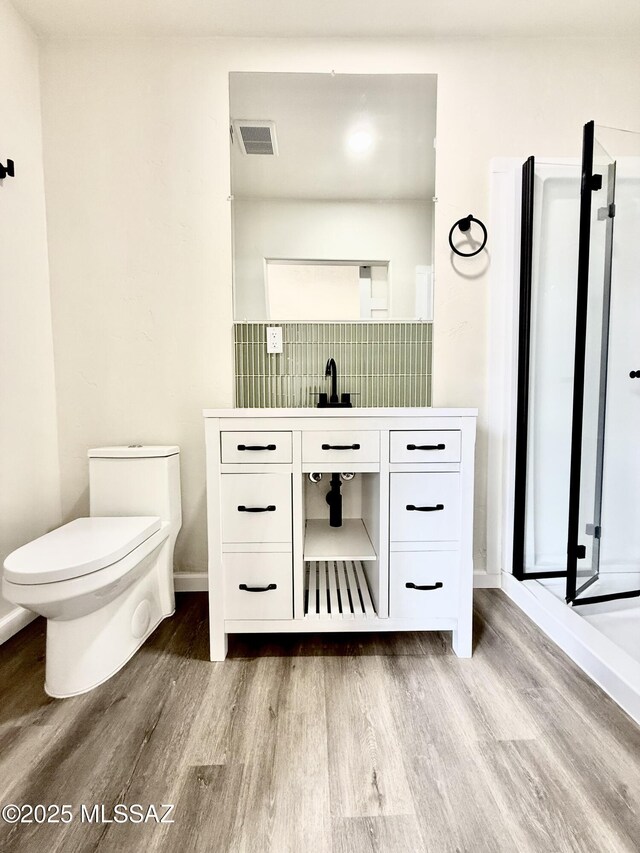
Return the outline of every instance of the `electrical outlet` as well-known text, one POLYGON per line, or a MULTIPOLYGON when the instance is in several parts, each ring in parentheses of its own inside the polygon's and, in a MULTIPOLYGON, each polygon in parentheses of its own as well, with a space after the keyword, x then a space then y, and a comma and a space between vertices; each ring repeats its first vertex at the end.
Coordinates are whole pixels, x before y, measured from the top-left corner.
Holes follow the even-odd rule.
POLYGON ((267 347, 267 353, 276 354, 282 353, 283 349, 283 342, 282 327, 267 327, 266 331, 267 347))

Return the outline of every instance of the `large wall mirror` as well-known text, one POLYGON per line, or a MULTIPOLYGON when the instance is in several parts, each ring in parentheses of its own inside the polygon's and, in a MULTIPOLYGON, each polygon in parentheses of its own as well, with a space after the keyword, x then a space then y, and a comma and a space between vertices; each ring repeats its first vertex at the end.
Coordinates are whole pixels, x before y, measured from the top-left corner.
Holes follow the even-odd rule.
POLYGON ((234 256, 234 316, 236 320, 270 321, 348 321, 362 319, 431 319, 432 289, 433 198, 435 193, 436 75, 375 75, 268 73, 230 73, 231 157, 234 256))

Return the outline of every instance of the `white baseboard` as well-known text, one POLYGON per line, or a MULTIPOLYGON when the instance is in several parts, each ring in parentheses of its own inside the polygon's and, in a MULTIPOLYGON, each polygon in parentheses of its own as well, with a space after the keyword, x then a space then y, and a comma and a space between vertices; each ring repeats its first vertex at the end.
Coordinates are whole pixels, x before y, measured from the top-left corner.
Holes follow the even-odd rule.
POLYGON ((206 572, 176 572, 174 575, 174 587, 176 592, 208 591, 208 576, 206 572))
POLYGON ((473 579, 473 584, 474 588, 501 588, 501 583, 502 581, 500 573, 474 572, 473 579))
POLYGON ((7 614, 0 618, 0 644, 5 642, 37 617, 34 613, 23 608, 16 606, 7 614))
POLYGON ((570 658, 637 722, 640 723, 640 663, 596 629, 569 606, 540 584, 519 582, 511 574, 502 573, 502 589, 570 658))

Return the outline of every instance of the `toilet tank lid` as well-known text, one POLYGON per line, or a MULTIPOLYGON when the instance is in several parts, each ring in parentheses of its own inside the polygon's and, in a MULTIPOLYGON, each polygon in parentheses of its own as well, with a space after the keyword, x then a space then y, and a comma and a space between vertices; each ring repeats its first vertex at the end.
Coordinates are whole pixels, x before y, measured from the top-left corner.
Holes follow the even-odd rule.
POLYGON ((128 446, 116 446, 88 449, 88 458, 146 458, 165 457, 179 454, 180 450, 179 446, 155 446, 132 445, 128 446))

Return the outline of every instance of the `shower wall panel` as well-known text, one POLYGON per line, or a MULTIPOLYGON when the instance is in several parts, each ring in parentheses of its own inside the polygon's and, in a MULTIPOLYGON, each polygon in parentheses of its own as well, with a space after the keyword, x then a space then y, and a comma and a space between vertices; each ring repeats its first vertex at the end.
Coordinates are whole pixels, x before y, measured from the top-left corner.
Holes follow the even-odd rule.
POLYGON ((529 393, 529 426, 525 558, 527 572, 564 568, 566 561, 569 461, 571 434, 571 398, 572 394, 579 206, 579 170, 577 166, 559 165, 536 165, 535 186, 531 315, 531 347, 529 393))

